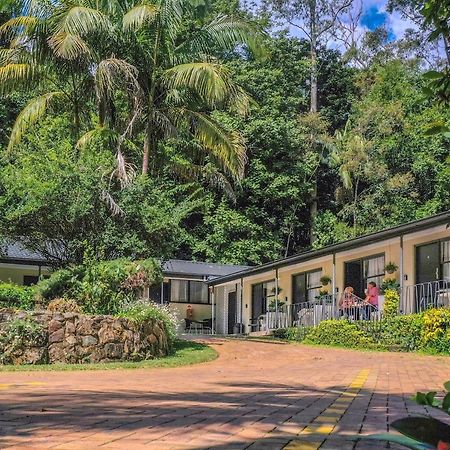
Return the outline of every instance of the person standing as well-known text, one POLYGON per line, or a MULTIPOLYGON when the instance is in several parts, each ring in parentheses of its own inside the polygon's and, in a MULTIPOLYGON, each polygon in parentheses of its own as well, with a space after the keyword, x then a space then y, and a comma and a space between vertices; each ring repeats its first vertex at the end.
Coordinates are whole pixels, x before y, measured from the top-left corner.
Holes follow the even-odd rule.
POLYGON ((369 320, 372 311, 378 311, 378 304, 379 290, 375 282, 371 281, 368 284, 366 296, 365 301, 366 304, 364 308, 364 319, 369 320))

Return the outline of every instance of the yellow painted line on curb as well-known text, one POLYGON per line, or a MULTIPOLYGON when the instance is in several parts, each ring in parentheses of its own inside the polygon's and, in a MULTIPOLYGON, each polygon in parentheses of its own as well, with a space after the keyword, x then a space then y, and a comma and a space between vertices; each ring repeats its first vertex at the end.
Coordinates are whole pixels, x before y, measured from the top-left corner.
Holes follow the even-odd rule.
POLYGON ((351 382, 345 391, 343 391, 337 399, 307 426, 298 433, 298 438, 291 441, 284 447, 284 450, 318 450, 326 440, 329 435, 331 434, 338 423, 347 410, 354 398, 358 396, 368 377, 370 369, 362 369, 359 373, 351 382), (317 441, 311 441, 301 440, 301 436, 305 436, 317 435, 317 441))

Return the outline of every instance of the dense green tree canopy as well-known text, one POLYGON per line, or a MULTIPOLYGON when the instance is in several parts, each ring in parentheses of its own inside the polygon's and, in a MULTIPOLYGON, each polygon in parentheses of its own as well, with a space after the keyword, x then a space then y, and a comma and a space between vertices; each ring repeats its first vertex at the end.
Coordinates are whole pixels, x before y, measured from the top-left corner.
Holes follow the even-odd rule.
MULTIPOLYGON (((33 2, 46 8, 33 12, 36 20, 18 18, 24 11, 19 2, 10 1, 0 12, 0 195, 0 232, 3 238, 21 240, 30 249, 41 251, 57 265, 81 261, 88 247, 99 258, 180 257, 228 263, 255 264, 290 255, 309 247, 312 233, 315 248, 450 209, 449 134, 429 132, 435 123, 445 130, 450 124, 449 108, 429 93, 431 62, 417 51, 418 38, 411 33, 395 43, 386 41, 381 30, 368 33, 353 55, 316 44, 315 67, 311 67, 311 41, 291 36, 287 31, 271 31, 272 16, 255 17, 236 2, 208 1, 108 2, 33 2), (311 112, 311 75, 317 83, 317 108, 311 112), (317 216, 311 221, 311 205, 317 206, 317 216), (264 24, 270 33, 257 32, 264 24), (364 59, 364 64, 355 63, 356 56, 364 59)), ((418 21, 425 21, 422 2, 391 1, 390 8, 414 13, 418 21)), ((420 30, 424 33, 436 24, 431 16, 420 30)), ((440 76, 446 73, 441 61, 435 61, 440 76)), ((446 27, 438 36, 445 38, 446 27)))

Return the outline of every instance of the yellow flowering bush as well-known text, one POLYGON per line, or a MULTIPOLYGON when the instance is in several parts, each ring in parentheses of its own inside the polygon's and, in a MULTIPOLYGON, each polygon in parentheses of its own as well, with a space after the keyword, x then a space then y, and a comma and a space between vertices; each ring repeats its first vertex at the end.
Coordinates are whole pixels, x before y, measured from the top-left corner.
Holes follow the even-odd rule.
POLYGON ((446 308, 439 308, 437 309, 431 309, 426 311, 423 316, 422 342, 425 347, 431 347, 441 352, 450 352, 450 309, 446 308))
POLYGON ((400 301, 399 294, 396 290, 389 289, 384 292, 385 299, 383 311, 384 317, 388 318, 396 316, 398 314, 399 302, 400 301))

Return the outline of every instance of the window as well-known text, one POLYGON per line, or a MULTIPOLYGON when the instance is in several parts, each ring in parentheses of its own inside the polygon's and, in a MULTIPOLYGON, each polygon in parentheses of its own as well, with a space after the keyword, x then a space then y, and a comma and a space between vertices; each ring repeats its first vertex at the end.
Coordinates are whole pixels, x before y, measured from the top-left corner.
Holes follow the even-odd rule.
POLYGON ((380 254, 364 258, 345 262, 344 269, 345 267, 345 287, 353 287, 355 295, 361 298, 365 298, 365 289, 367 288, 367 284, 372 281, 379 287, 381 286, 384 276, 385 257, 384 254, 380 254))
POLYGON ((252 285, 252 321, 256 321, 260 315, 265 314, 268 309, 270 305, 275 299, 275 280, 265 282, 252 285))
POLYGON ((37 284, 39 280, 39 276, 24 275, 23 278, 23 285, 26 286, 31 286, 37 284))
POLYGON ((363 259, 363 286, 367 287, 369 282, 375 282, 378 288, 382 284, 385 273, 385 258, 384 255, 363 259))
POLYGON ((450 282, 450 240, 446 240, 441 242, 441 253, 442 275, 442 279, 448 282, 450 282))
POLYGON ((322 269, 312 271, 299 274, 293 276, 293 303, 300 303, 308 301, 313 301, 319 296, 319 292, 322 286, 320 279, 322 275, 322 269))
POLYGON ((202 303, 207 304, 209 303, 208 292, 208 288, 207 284, 201 281, 183 280, 170 280, 170 302, 187 303, 202 303))

